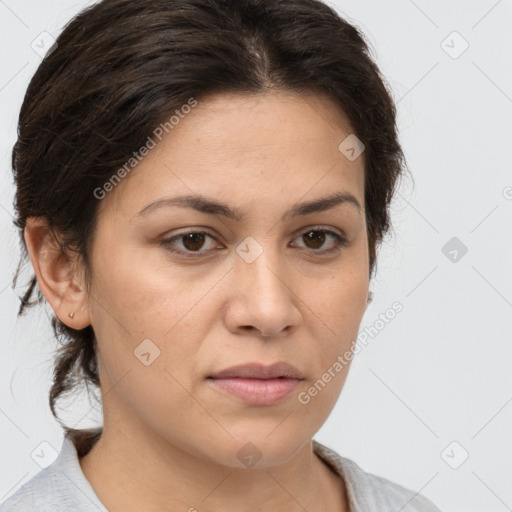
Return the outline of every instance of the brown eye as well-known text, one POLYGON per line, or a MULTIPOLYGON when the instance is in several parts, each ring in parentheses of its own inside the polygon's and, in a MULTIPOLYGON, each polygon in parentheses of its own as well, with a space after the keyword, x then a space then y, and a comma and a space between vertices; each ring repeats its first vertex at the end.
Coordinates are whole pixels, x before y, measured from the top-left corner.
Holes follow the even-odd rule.
POLYGON ((184 247, 189 250, 194 251, 200 250, 204 243, 205 238, 204 233, 189 233, 182 235, 183 243, 184 247))
POLYGON ((320 231, 316 231, 312 230, 302 236, 307 246, 312 249, 317 249, 321 248, 325 241, 326 237, 324 232, 320 231))
POLYGON ((329 229, 326 229, 319 226, 302 233, 299 238, 305 246, 298 246, 319 255, 325 255, 339 251, 343 246, 347 245, 348 241, 338 233, 329 229), (330 239, 331 241, 330 248, 328 243, 330 239))
POLYGON ((189 231, 161 240, 161 245, 171 252, 193 257, 207 254, 215 247, 215 238, 211 235, 209 233, 197 231, 189 231), (208 247, 208 239, 210 239, 210 247, 208 247))

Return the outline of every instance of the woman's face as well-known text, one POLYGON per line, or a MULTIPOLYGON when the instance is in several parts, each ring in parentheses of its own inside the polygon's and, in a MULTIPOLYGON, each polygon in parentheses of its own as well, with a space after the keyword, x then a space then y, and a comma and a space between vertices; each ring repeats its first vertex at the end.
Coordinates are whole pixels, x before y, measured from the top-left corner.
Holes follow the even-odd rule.
POLYGON ((364 202, 364 153, 356 159, 342 142, 352 133, 348 124, 328 98, 281 93, 261 95, 216 95, 198 103, 101 202, 91 257, 93 282, 88 302, 90 320, 97 339, 105 420, 118 424, 114 429, 172 444, 196 456, 229 466, 243 467, 243 455, 255 455, 261 468, 286 461, 312 438, 331 412, 347 376, 348 365, 338 361, 352 346, 367 304, 369 269, 364 202), (262 381, 252 381, 264 396, 250 393, 244 398, 226 392, 222 384, 208 378, 229 367, 250 363, 269 365, 277 362, 292 364, 302 375, 302 380, 290 383, 291 392, 280 399, 272 389, 265 396, 262 381), (300 207, 338 194, 353 198, 317 207, 300 207), (195 199, 187 205, 170 201, 183 195, 195 199), (237 218, 226 214, 227 210, 238 213, 237 218), (338 243, 337 235, 347 240, 345 244, 338 243))

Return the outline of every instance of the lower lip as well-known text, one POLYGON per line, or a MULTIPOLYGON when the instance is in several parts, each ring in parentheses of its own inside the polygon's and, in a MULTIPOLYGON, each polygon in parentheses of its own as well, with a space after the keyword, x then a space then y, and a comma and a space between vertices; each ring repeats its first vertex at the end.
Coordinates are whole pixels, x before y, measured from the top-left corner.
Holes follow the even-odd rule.
POLYGON ((276 403, 283 399, 294 391, 300 382, 300 379, 282 378, 267 379, 233 378, 227 378, 221 379, 209 378, 208 381, 217 389, 237 397, 252 405, 271 405, 276 403))

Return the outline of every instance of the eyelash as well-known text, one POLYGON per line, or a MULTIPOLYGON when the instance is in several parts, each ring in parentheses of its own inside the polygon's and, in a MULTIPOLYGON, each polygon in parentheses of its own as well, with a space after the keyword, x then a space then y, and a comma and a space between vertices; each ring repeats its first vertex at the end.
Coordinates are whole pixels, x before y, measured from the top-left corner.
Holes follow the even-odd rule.
MULTIPOLYGON (((314 231, 315 233, 322 232, 332 236, 336 242, 335 246, 327 250, 306 249, 306 251, 318 254, 327 255, 340 251, 343 247, 347 245, 348 240, 343 237, 336 232, 329 229, 323 226, 315 226, 302 232, 297 238, 314 231)), ((211 251, 191 251, 177 250, 170 245, 176 240, 178 240, 187 235, 192 234, 204 234, 214 239, 215 237, 208 232, 192 230, 190 231, 184 232, 162 240, 159 242, 169 251, 186 257, 195 258, 201 257, 211 251)))

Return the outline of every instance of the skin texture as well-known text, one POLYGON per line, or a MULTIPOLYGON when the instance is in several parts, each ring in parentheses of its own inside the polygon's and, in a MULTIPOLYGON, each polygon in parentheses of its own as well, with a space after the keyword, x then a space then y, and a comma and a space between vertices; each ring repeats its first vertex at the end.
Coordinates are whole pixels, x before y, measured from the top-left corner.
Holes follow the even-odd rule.
POLYGON ((312 386, 354 342, 367 304, 369 279, 367 234, 364 210, 364 155, 350 162, 337 147, 352 132, 345 118, 331 101, 323 96, 283 92, 254 95, 220 94, 202 100, 102 201, 91 254, 92 288, 87 291, 80 262, 59 252, 42 219, 30 218, 24 234, 41 290, 62 322, 79 329, 91 324, 96 335, 105 424, 101 439, 79 464, 102 502, 111 511, 249 511, 348 510, 344 482, 313 453, 311 440, 333 409, 350 368, 347 364, 308 404, 300 404, 298 395, 312 386), (274 405, 254 406, 214 389, 206 379, 209 375, 231 366, 251 362, 272 363, 285 360, 303 372, 304 378, 293 393, 274 405), (238 221, 177 206, 154 208, 143 215, 136 214, 156 199, 190 194, 208 196, 246 213, 243 220, 238 221), (360 202, 361 210, 349 203, 299 217, 281 219, 295 204, 322 198, 336 192, 349 192, 360 202), (326 240, 309 240, 305 234, 319 225, 345 236, 347 243, 328 255, 325 251, 336 246, 335 238, 321 230, 326 240), (145 338, 161 351, 147 367, 133 353, 145 338), (249 235, 263 252, 249 264, 236 250, 249 235), (236 454, 249 442, 262 454, 255 466, 247 468, 236 454), (162 240, 189 230, 209 233, 202 243, 181 238, 163 245, 162 240), (186 256, 196 248, 203 253, 200 257, 186 256), (169 246, 186 253, 182 256, 170 251, 169 246))

